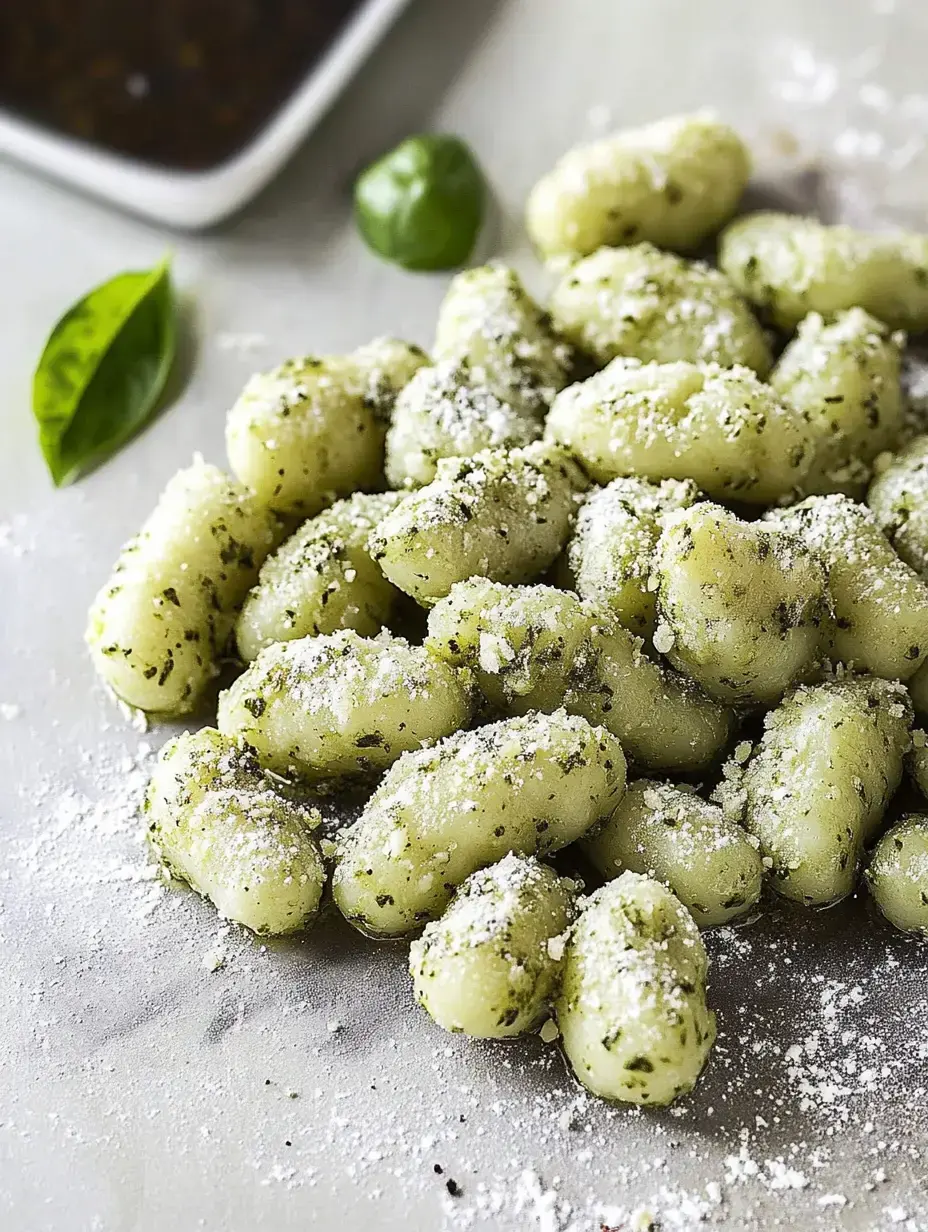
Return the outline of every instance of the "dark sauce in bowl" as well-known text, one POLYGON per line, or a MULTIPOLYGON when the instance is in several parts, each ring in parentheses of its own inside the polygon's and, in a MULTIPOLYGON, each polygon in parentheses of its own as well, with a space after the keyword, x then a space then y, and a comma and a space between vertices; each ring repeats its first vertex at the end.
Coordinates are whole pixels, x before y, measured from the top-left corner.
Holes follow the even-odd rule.
POLYGON ((361 6, 364 0, 0 0, 0 106, 40 125, 147 164, 183 171, 208 171, 240 152, 274 115, 324 55, 361 6))

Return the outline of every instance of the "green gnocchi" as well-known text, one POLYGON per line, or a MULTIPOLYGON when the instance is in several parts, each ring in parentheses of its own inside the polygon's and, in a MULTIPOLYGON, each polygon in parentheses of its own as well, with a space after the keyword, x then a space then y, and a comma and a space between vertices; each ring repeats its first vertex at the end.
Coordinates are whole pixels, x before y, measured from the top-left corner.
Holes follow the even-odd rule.
POLYGON ((260 935, 280 935, 305 929, 318 914, 325 880, 322 856, 312 833, 323 821, 317 809, 278 789, 274 781, 263 772, 251 748, 206 727, 193 734, 187 732, 168 743, 162 751, 146 795, 144 810, 150 843, 167 869, 213 903, 222 917, 236 921, 260 935))
POLYGON ((656 878, 671 889, 702 928, 724 924, 747 913, 756 904, 762 889, 763 867, 757 843, 737 824, 727 819, 718 806, 708 803, 693 791, 665 782, 642 779, 629 783, 624 798, 604 826, 580 843, 581 850, 601 875, 611 879, 627 870, 656 878))
POLYGON ((897 555, 924 579, 928 581, 928 435, 919 435, 913 439, 877 473, 867 495, 867 503, 880 528, 890 541, 897 555))
POLYGON ((448 596, 431 610, 426 645, 431 652, 457 668, 472 672, 483 694, 499 712, 514 714, 554 710, 561 707, 609 730, 637 764, 654 769, 697 770, 718 756, 733 728, 733 715, 684 678, 645 656, 640 641, 621 626, 609 612, 581 602, 575 595, 546 586, 508 587, 479 577, 455 585, 448 596))
POLYGON ((573 536, 567 547, 566 560, 570 584, 582 598, 609 609, 626 628, 648 640, 653 634, 656 621, 656 588, 652 581, 653 556, 665 516, 677 509, 686 508, 702 498, 697 486, 690 480, 665 480, 655 483, 635 477, 623 477, 590 494, 579 508, 573 536))
POLYGON ((582 907, 568 944, 556 1014, 566 1056, 578 1080, 593 1093, 609 1100, 662 1106, 693 1089, 703 1069, 716 1036, 715 1016, 706 1005, 707 955, 694 920, 677 898, 658 881, 627 871, 592 895, 582 907))
POLYGON ((233 472, 261 503, 285 515, 313 516, 339 496, 382 487, 386 422, 397 393, 429 358, 416 346, 383 337, 344 356, 312 357, 290 360, 271 371, 253 376, 230 411, 226 428, 226 448, 233 472))
POLYGON ((827 317, 858 306, 886 324, 889 328, 918 331, 928 328, 928 236, 904 232, 872 234, 844 225, 827 225, 814 218, 771 212, 759 212, 733 221, 722 234, 719 244, 719 266, 741 293, 779 327, 790 331, 811 311, 827 317))
POLYGON ((724 275, 702 262, 688 261, 646 243, 624 248, 602 248, 568 268, 550 297, 553 320, 563 335, 602 365, 621 355, 647 362, 717 363, 721 367, 747 366, 763 377, 769 372, 772 360, 765 334, 751 310, 724 275))
POLYGON ((553 330, 549 317, 526 291, 517 273, 511 267, 496 262, 460 273, 453 278, 439 310, 434 347, 435 360, 467 363, 473 383, 489 390, 506 405, 528 416, 543 416, 557 392, 567 384, 574 358, 571 347, 553 330))
POLYGON ((462 883, 441 919, 426 925, 422 935, 410 946, 410 964, 415 998, 438 1025, 451 1032, 460 1032, 479 1038, 503 1038, 518 1035, 536 1025, 553 997, 560 976, 566 932, 573 919, 576 884, 535 859, 510 853, 494 866, 473 873, 462 883))
POLYGON ((487 385, 476 384, 468 362, 441 361, 433 367, 420 369, 397 398, 386 442, 386 474, 388 482, 395 488, 424 486, 434 479, 439 459, 454 457, 470 458, 486 450, 526 446, 542 434, 542 422, 539 416, 504 401, 487 385))
POLYGON ((664 479, 691 480, 715 499, 765 505, 785 497, 801 482, 811 463, 814 446, 813 432, 803 413, 781 399, 750 370, 680 362, 660 364, 619 357, 586 381, 569 386, 555 400, 546 424, 546 437, 574 454, 594 480, 603 483, 627 474, 657 482, 664 479))
POLYGON ((884 917, 900 930, 928 935, 928 816, 921 814, 908 814, 891 827, 876 845, 866 872, 866 880, 871 896, 884 917))
POLYGON ((796 338, 786 347, 769 380, 774 391, 805 413, 817 438, 811 465, 801 484, 805 494, 845 493, 856 496, 862 495, 877 456, 895 445, 903 425, 903 402, 900 379, 902 335, 890 334, 883 325, 861 309, 856 308, 840 313, 828 323, 816 312, 801 320, 796 338))
POLYGON ((306 521, 262 566, 257 582, 244 601, 235 627, 238 652, 246 664, 252 662, 262 650, 273 644, 350 628, 363 636, 373 636, 388 623, 400 593, 389 583, 371 557, 368 544, 372 530, 402 499, 400 492, 374 494, 358 494, 338 502, 319 515, 306 521))
POLYGON ((263 766, 275 772, 316 781, 368 774, 388 767, 400 756, 458 730, 470 720, 472 709, 470 689, 461 675, 420 648, 386 634, 368 640, 348 629, 331 634, 269 645, 219 699, 218 730, 253 746, 263 766))
POLYGON ((531 189, 526 208, 526 225, 529 236, 544 257, 586 255, 601 247, 649 241, 661 247, 686 252, 695 250, 734 214, 750 174, 750 157, 738 135, 708 112, 666 118, 641 128, 629 129, 571 150, 531 189))
POLYGON ((745 522, 718 505, 702 502, 669 516, 655 552, 655 573, 658 579, 656 646, 676 668, 694 678, 710 696, 732 705, 773 705, 793 684, 810 676, 822 659, 829 615, 824 569, 799 538, 756 522, 745 522))
POLYGON ((825 565, 834 618, 830 625, 830 653, 836 661, 887 679, 909 680, 928 656, 928 585, 896 555, 868 509, 839 494, 812 498, 788 509, 773 511, 766 516, 769 524, 801 540, 825 565))
POLYGON ((471 459, 441 459, 434 481, 413 493, 379 524, 371 538, 372 554, 389 581, 428 608, 449 592, 454 583, 481 574, 503 582, 527 582, 545 571, 557 558, 571 531, 582 477, 573 463, 561 451, 538 443, 522 449, 486 451, 471 459))
POLYGON ((872 837, 902 777, 904 757, 909 747, 912 707, 902 684, 871 677, 848 678, 799 688, 766 716, 764 735, 744 766, 737 758, 728 767, 717 794, 727 815, 755 835, 772 867, 773 885, 781 895, 811 906, 826 906, 851 894, 864 845, 872 837))
POLYGON ((340 843, 333 879, 334 900, 346 919, 362 932, 379 937, 404 936, 443 913, 456 887, 477 870, 497 862, 507 854, 545 855, 570 844, 611 813, 625 789, 625 760, 619 742, 609 733, 561 710, 550 715, 534 713, 449 736, 434 747, 405 755, 390 769, 355 824, 346 831, 340 843))
POLYGON ((198 459, 171 479, 142 529, 123 549, 111 575, 90 608, 86 638, 95 668, 104 682, 121 701, 148 714, 170 718, 194 711, 218 673, 220 661, 226 654, 238 608, 258 576, 259 567, 280 538, 280 523, 220 470, 198 459))

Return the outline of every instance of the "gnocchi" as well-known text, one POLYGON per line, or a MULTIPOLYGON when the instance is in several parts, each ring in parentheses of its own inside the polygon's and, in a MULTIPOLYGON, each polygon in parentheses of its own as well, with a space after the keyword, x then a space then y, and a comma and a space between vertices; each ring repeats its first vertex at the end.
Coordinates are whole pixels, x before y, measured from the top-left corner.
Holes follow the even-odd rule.
POLYGON ((386 442, 386 474, 388 482, 395 488, 424 486, 435 477, 438 459, 450 457, 472 457, 485 450, 529 445, 542 434, 541 418, 500 399, 489 386, 476 384, 467 362, 441 361, 433 367, 420 369, 397 398, 386 442))
POLYGON ((656 364, 619 357, 589 379, 566 388, 555 400, 546 424, 546 437, 574 454, 594 480, 603 484, 626 474, 653 481, 667 479, 692 480, 711 497, 765 505, 784 497, 801 482, 811 462, 815 440, 805 415, 782 400, 749 369, 683 363, 656 364))
POLYGON ((111 575, 90 608, 86 638, 97 673, 122 702, 149 714, 168 718, 193 712, 217 674, 219 661, 226 654, 238 607, 257 578, 259 567, 280 538, 280 523, 220 470, 198 459, 171 479, 142 529, 123 549, 111 575))
POLYGON ((571 150, 531 189, 526 208, 526 226, 531 239, 544 257, 587 255, 602 246, 644 241, 682 252, 693 251, 733 215, 750 175, 750 159, 744 144, 732 129, 718 121, 711 113, 672 116, 642 127, 627 130, 571 150))
POLYGON ((528 581, 545 571, 556 560, 570 533, 576 509, 576 493, 584 485, 579 471, 561 451, 537 443, 522 449, 486 451, 471 459, 441 459, 434 481, 413 493, 379 524, 371 538, 372 554, 389 581, 427 608, 448 593, 454 583, 479 574, 504 582, 528 581))
POLYGON ((928 236, 912 233, 870 234, 845 225, 827 225, 814 218, 771 212, 759 212, 733 221, 722 234, 719 244, 719 266, 741 293, 783 330, 792 330, 810 311, 829 317, 844 310, 860 307, 892 328, 919 332, 928 326, 928 236))
POLYGON ((397 393, 429 358, 416 346, 383 337, 344 356, 312 357, 290 360, 271 371, 251 377, 227 418, 226 447, 232 470, 263 504, 283 514, 312 517, 338 496, 349 495, 357 490, 382 488, 386 422, 397 393))
POLYGON ((245 664, 252 662, 261 651, 272 644, 349 628, 364 636, 372 636, 388 623, 399 595, 371 558, 368 543, 373 528, 402 498, 400 493, 360 494, 335 503, 328 510, 309 520, 263 563, 257 582, 244 601, 235 627, 238 651, 245 664))
POLYGON ((900 930, 928 935, 928 816, 921 814, 908 814, 891 827, 876 845, 866 872, 866 880, 871 896, 884 917, 900 930))
POLYGON ((319 910, 325 878, 322 856, 311 832, 323 822, 318 810, 279 790, 260 767, 252 749, 209 728, 177 737, 164 747, 146 795, 144 810, 151 845, 170 872, 214 903, 220 915, 244 925, 259 935, 279 935, 304 929, 313 921, 319 910))
POLYGON ((830 651, 834 659, 859 670, 889 679, 909 680, 928 656, 928 586, 894 552, 869 510, 842 495, 811 497, 796 506, 767 514, 768 523, 798 538, 825 563, 834 618, 830 626, 830 651))
POLYGON ((570 584, 584 599, 609 609, 627 629, 647 639, 653 635, 656 619, 656 591, 652 583, 653 556, 665 516, 676 509, 687 508, 702 497, 693 481, 667 479, 656 484, 633 476, 617 479, 590 494, 580 507, 573 535, 567 547, 567 563, 570 584))
POLYGON ((592 895, 582 907, 566 951, 561 991, 555 1006, 566 1057, 580 1082, 593 1093, 608 1100, 663 1106, 692 1089, 701 1074, 716 1036, 715 1016, 706 1005, 707 955, 694 920, 677 898, 656 880, 627 871, 592 895))
POLYGON ((480 577, 459 584, 430 612, 427 648, 451 665, 473 672, 480 690, 500 712, 520 715, 532 710, 551 711, 561 706, 611 731, 621 742, 624 750, 636 763, 651 768, 695 770, 709 763, 721 750, 733 727, 731 712, 708 698, 691 681, 664 668, 643 654, 640 642, 604 611, 583 603, 574 595, 545 586, 507 587, 480 577))
POLYGON ((887 536, 898 556, 924 579, 928 581, 928 435, 919 435, 911 440, 875 477, 867 495, 867 503, 883 533, 887 536))
POLYGON ((718 505, 702 502, 670 515, 656 548, 655 571, 658 580, 656 646, 677 669, 693 677, 708 694, 730 705, 771 705, 792 685, 812 674, 821 660, 829 613, 823 566, 797 537, 756 522, 745 522, 718 505))
POLYGON ((426 925, 423 935, 410 946, 410 968, 416 1000, 440 1027, 480 1038, 507 1038, 531 1029, 544 1014, 559 979, 567 928, 574 917, 575 883, 558 875, 535 858, 510 854, 489 868, 477 871, 464 880, 441 919, 426 925))
POLYGON ((816 440, 811 465, 801 484, 806 494, 841 492, 858 496, 862 495, 877 456, 895 444, 903 424, 903 404, 900 377, 902 335, 890 335, 883 325, 858 307, 841 313, 828 323, 816 312, 801 320, 797 334, 778 361, 769 381, 774 391, 804 412, 813 428, 816 440))
POLYGON ((798 689, 766 716, 764 735, 744 767, 736 760, 731 763, 717 795, 729 817, 740 821, 759 840, 764 856, 771 861, 774 887, 784 896, 811 906, 826 906, 852 893, 864 843, 871 838, 901 780, 904 758, 910 743, 911 705, 903 685, 868 676, 835 680, 798 689))
POLYGON ((556 285, 551 298, 552 317, 563 335, 602 365, 621 355, 647 362, 717 363, 722 368, 744 365, 764 377, 773 363, 766 337, 751 310, 724 275, 702 262, 688 261, 647 244, 623 248, 601 248, 570 267, 556 285))
POLYGON ((726 818, 718 806, 708 803, 693 791, 669 783, 642 779, 629 783, 624 797, 606 824, 579 844, 582 851, 601 875, 611 879, 627 870, 656 878, 671 889, 702 928, 724 924, 748 912, 761 896, 763 865, 756 842, 741 827, 726 818))
POLYGON ((453 278, 439 310, 434 347, 435 360, 467 363, 474 384, 487 388, 506 405, 528 416, 542 417, 558 391, 566 384, 573 365, 573 351, 552 327, 549 316, 529 296, 515 270, 497 261, 488 265, 464 271, 453 278))
POLYGON ((495 863, 509 853, 543 856, 575 841, 612 811, 625 789, 625 762, 619 742, 609 733, 561 710, 550 715, 535 713, 452 735, 432 748, 404 755, 388 772, 357 821, 341 838, 333 879, 334 900, 348 921, 365 934, 384 937, 405 935, 442 914, 458 885, 479 869, 495 863))
POLYGON ((385 634, 367 640, 348 629, 328 635, 269 645, 219 699, 218 728, 223 733, 253 745, 263 766, 278 773, 314 780, 337 779, 384 769, 406 751, 417 749, 465 726, 472 711, 470 691, 460 675, 419 647, 385 634))

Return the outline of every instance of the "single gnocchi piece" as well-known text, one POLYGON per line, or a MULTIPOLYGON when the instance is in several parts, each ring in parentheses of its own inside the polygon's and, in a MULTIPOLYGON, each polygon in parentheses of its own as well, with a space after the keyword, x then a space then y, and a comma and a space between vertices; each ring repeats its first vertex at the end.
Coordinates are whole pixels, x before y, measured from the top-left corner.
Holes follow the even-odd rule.
POLYGON ((701 928, 724 924, 747 913, 758 900, 762 886, 763 867, 757 844, 741 827, 726 818, 719 807, 705 801, 693 791, 680 788, 671 783, 642 779, 629 783, 625 796, 609 820, 593 836, 581 840, 580 848, 600 874, 611 879, 626 871, 650 875, 668 886, 688 910, 701 928))
POLYGON ((817 312, 801 320, 797 334, 780 358, 769 380, 773 390, 806 414, 816 438, 811 467, 802 481, 803 491, 808 494, 844 493, 861 496, 878 455, 895 445, 903 425, 903 401, 900 383, 901 350, 905 335, 891 334, 883 325, 860 308, 853 308, 826 322, 817 312))
POLYGON ((718 505, 704 502, 670 515, 656 549, 655 572, 658 579, 658 622, 653 642, 677 669, 690 675, 711 696, 731 705, 772 705, 795 683, 810 676, 822 659, 829 618, 824 569, 800 538, 755 522, 745 522, 718 505))
POLYGON ((441 459, 434 481, 413 493, 379 524, 371 539, 372 554, 389 581, 427 608, 448 593, 454 583, 479 574, 504 582, 527 582, 542 573, 554 562, 570 534, 583 478, 573 462, 559 450, 536 443, 523 449, 486 451, 471 459, 441 459))
POLYGON ((573 537, 567 547, 567 564, 572 586, 584 599, 610 609, 627 629, 644 638, 652 637, 656 620, 656 589, 651 580, 654 552, 666 515, 677 509, 686 508, 701 500, 701 493, 693 481, 669 479, 656 483, 634 477, 618 478, 588 496, 579 509, 573 537))
POLYGON ((726 769, 726 780, 716 792, 727 814, 759 839, 763 855, 772 862, 773 887, 785 897, 812 906, 826 906, 852 893, 864 844, 872 837, 900 781, 909 744, 912 708, 903 685, 871 677, 847 678, 799 688, 766 716, 764 735, 744 767, 735 760, 726 769))
POLYGON ((427 649, 454 667, 472 672, 483 694, 499 712, 511 714, 554 710, 562 706, 611 731, 634 762, 645 767, 688 771, 706 766, 720 753, 734 725, 731 713, 705 695, 692 681, 665 668, 643 654, 641 642, 620 625, 610 612, 580 601, 575 595, 546 586, 510 587, 474 577, 457 585, 430 613, 427 649))
POLYGON ((156 507, 136 537, 124 546, 108 582, 99 592, 89 612, 86 638, 97 673, 121 701, 148 714, 169 717, 193 712, 218 672, 218 663, 227 651, 238 607, 257 578, 261 563, 280 539, 280 523, 219 469, 196 458, 191 466, 178 472, 168 483, 156 507))
POLYGON ((401 493, 360 494, 338 502, 319 515, 306 521, 262 566, 257 582, 246 598, 236 624, 236 639, 239 653, 246 664, 252 662, 263 649, 275 643, 351 629, 363 636, 373 636, 388 623, 399 595, 371 557, 368 544, 372 530, 402 499, 401 493))
POLYGON ((488 388, 506 405, 529 416, 542 417, 558 391, 566 385, 573 363, 573 351, 551 326, 550 318, 526 291, 515 269, 496 262, 461 272, 452 279, 439 311, 434 348, 435 361, 467 362, 473 382, 480 388, 488 388))
POLYGON ((627 871, 595 892, 582 907, 566 952, 561 991, 555 1007, 566 1057, 580 1082, 593 1093, 608 1100, 663 1106, 692 1090, 703 1069, 716 1036, 715 1014, 706 1007, 707 954, 694 920, 679 900, 658 881, 627 871))
POLYGON ((683 363, 656 364, 620 357, 589 379, 568 387, 556 398, 546 424, 546 437, 574 453, 594 480, 603 483, 627 474, 657 482, 664 479, 691 480, 713 498, 767 505, 790 493, 802 480, 810 464, 814 443, 811 428, 802 413, 781 399, 749 369, 683 363))
POLYGON ((268 372, 252 376, 229 413, 226 428, 227 452, 233 471, 262 504, 284 514, 311 517, 337 497, 362 489, 382 488, 386 423, 397 393, 429 358, 416 346, 383 337, 347 355, 293 359, 268 372))
POLYGON ((270 770, 311 780, 339 779, 385 769, 406 751, 417 749, 461 728, 471 717, 470 692, 460 675, 419 647, 385 634, 368 640, 347 629, 331 635, 304 638, 267 647, 219 699, 218 730, 253 745, 262 764, 270 770))
POLYGON ((887 679, 909 680, 928 656, 928 585, 896 555, 870 511, 841 494, 811 498, 791 508, 768 513, 769 524, 798 538, 825 563, 833 612, 830 652, 834 660, 887 679))
POLYGON ((924 579, 928 581, 928 435, 919 435, 911 440, 884 468, 879 470, 868 492, 867 502, 881 529, 888 538, 897 554, 924 579))
POLYGON ((427 925, 422 935, 410 946, 410 968, 416 1000, 442 1029, 481 1038, 503 1038, 517 1035, 535 1027, 553 997, 560 974, 566 931, 573 919, 576 884, 534 858, 510 854, 495 865, 472 874, 462 883, 441 919, 427 925))
POLYGON ((406 935, 443 913, 456 887, 471 874, 513 853, 544 856, 575 841, 612 811, 625 789, 625 762, 620 745, 611 734, 561 710, 551 715, 535 713, 452 735, 434 747, 405 755, 390 769, 356 823, 341 837, 333 881, 334 899, 347 920, 366 935, 389 937, 406 935))
POLYGON ((928 816, 921 814, 907 814, 887 831, 876 844, 865 877, 871 896, 885 918, 899 930, 928 935, 928 816))
POLYGON ((531 239, 544 257, 586 255, 605 245, 613 246, 648 240, 660 247, 685 252, 694 251, 733 215, 750 175, 750 157, 738 134, 707 112, 667 118, 571 149, 532 189, 526 206, 526 226, 531 239))
POLYGON ((844 225, 827 225, 815 218, 761 211, 733 221, 720 236, 719 266, 741 293, 782 329, 790 332, 810 311, 829 317, 853 307, 863 308, 890 328, 917 332, 928 328, 928 236, 904 232, 872 234, 844 225))
POLYGON ((147 792, 144 809, 150 843, 168 870, 214 904, 222 917, 241 923, 259 935, 280 935, 305 929, 318 914, 325 878, 321 852, 311 832, 323 822, 318 810, 281 791, 261 769, 252 749, 207 727, 195 733, 185 733, 165 745, 147 792))
POLYGON ((441 361, 433 367, 420 369, 397 398, 386 442, 386 477, 393 488, 416 487, 429 483, 435 476, 439 459, 450 457, 472 457, 486 449, 524 447, 542 435, 541 417, 499 398, 488 385, 477 383, 468 362, 441 361))
POLYGON ((773 363, 765 334, 749 307, 724 275, 702 262, 686 260, 646 243, 624 248, 602 248, 571 266, 555 287, 550 301, 553 320, 564 336, 603 366, 618 356, 630 356, 645 362, 672 362, 715 363, 724 368, 743 365, 765 377, 773 363))

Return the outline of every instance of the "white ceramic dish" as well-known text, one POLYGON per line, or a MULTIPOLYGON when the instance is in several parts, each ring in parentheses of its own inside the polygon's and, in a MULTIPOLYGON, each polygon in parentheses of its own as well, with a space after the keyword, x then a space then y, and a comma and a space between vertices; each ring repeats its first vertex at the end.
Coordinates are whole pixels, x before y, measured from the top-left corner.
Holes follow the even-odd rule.
POLYGON ((217 223, 247 202, 272 178, 329 107, 409 0, 367 0, 316 66, 277 113, 237 156, 207 173, 160 170, 56 134, 8 113, 0 112, 0 155, 12 157, 50 176, 151 219, 180 228, 199 229, 217 223))

